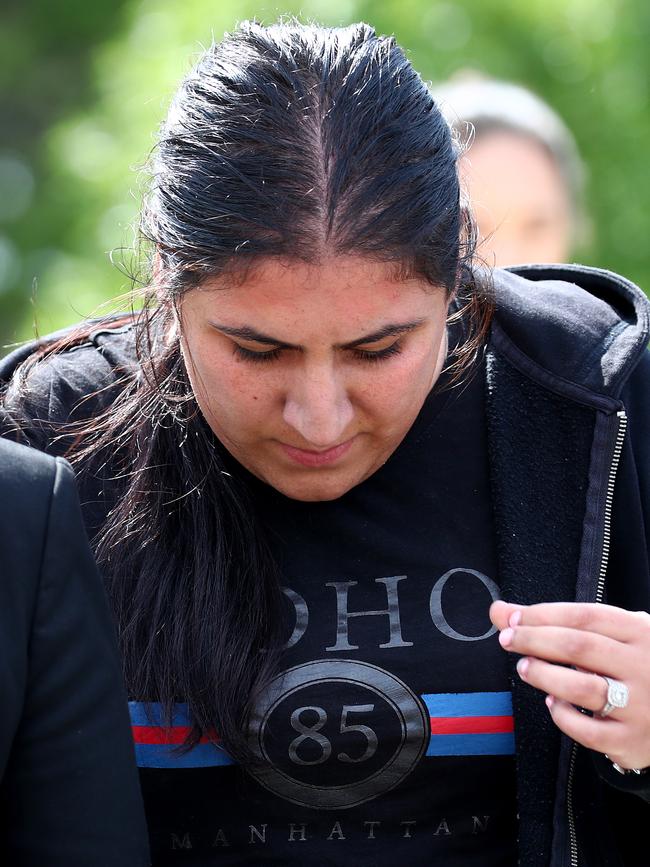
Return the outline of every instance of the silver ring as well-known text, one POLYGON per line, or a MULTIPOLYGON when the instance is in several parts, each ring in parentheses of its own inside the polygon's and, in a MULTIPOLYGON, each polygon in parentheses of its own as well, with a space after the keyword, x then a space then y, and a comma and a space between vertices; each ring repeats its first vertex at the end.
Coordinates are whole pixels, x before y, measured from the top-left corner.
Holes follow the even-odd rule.
POLYGON ((607 716, 615 709, 622 709, 627 706, 629 699, 629 692, 628 688, 623 682, 601 675, 607 683, 608 688, 606 701, 603 707, 597 714, 601 719, 607 716))

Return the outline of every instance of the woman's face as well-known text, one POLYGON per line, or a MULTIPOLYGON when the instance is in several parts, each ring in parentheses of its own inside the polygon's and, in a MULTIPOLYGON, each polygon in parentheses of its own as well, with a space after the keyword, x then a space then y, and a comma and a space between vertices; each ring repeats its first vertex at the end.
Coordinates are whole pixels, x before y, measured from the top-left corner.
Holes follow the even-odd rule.
POLYGON ((543 146, 524 136, 506 131, 487 132, 477 138, 460 164, 460 173, 469 192, 481 239, 478 252, 491 265, 504 266, 540 262, 563 262, 569 259, 574 229, 570 195, 558 168, 543 146))
POLYGON ((368 477, 389 458, 410 428, 445 361, 447 300, 443 289, 435 289, 422 278, 396 279, 392 266, 352 257, 332 259, 318 265, 268 260, 248 274, 244 282, 214 278, 184 295, 180 309, 182 350, 196 399, 212 430, 231 454, 252 473, 290 498, 306 501, 334 500, 368 477))

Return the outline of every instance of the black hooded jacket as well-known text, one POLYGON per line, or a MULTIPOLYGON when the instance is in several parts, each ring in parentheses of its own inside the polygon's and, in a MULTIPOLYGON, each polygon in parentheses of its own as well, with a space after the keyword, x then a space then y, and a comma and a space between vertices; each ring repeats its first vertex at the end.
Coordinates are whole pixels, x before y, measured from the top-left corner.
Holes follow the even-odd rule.
MULTIPOLYGON (((486 381, 489 450, 501 593, 505 600, 526 604, 548 601, 601 601, 629 609, 650 611, 650 356, 646 350, 649 336, 650 310, 644 294, 626 279, 605 271, 574 266, 532 266, 492 273, 496 307, 487 349, 486 381)), ((572 743, 556 729, 544 704, 544 695, 521 681, 510 658, 518 774, 519 858, 524 867, 648 865, 647 823, 650 819, 650 774, 621 776, 605 758, 572 743)), ((33 424, 33 419, 66 420, 79 399, 114 383, 120 370, 134 364, 130 326, 117 327, 100 322, 88 342, 47 362, 32 372, 27 396, 8 388, 3 432, 22 430, 22 438, 39 448, 47 447, 45 428, 33 424), (88 371, 87 388, 80 385, 79 369, 88 371)), ((0 363, 0 379, 8 380, 15 369, 39 344, 19 348, 0 363)), ((89 415, 106 403, 110 388, 84 403, 83 415, 89 415)))
MULTIPOLYGON (((650 358, 647 352, 649 314, 646 298, 632 283, 608 272, 567 266, 532 267, 494 274, 497 306, 488 352, 488 424, 501 592, 506 600, 529 604, 549 600, 602 601, 633 610, 650 610, 650 572, 648 562, 650 490, 650 358)), ((650 863, 643 820, 650 818, 650 776, 620 776, 604 758, 575 746, 556 729, 544 707, 544 695, 522 683, 512 669, 512 685, 519 780, 520 857, 524 865, 606 865, 650 863)))

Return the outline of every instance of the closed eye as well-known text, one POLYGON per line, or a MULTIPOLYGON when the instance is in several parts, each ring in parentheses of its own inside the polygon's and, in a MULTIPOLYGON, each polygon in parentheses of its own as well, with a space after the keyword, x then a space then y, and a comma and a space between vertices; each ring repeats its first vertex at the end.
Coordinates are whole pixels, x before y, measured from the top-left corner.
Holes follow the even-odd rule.
MULTIPOLYGON (((378 349, 367 349, 358 347, 348 350, 355 360, 367 362, 378 362, 397 355, 402 351, 402 340, 398 339, 389 345, 378 349)), ((279 358, 283 352, 288 351, 288 347, 277 347, 267 350, 253 350, 233 342, 233 351, 238 358, 255 363, 270 362, 279 358)))
POLYGON ((268 350, 257 351, 246 348, 237 343, 233 343, 233 352, 238 358, 256 363, 273 361, 279 357, 283 350, 281 346, 268 350))
POLYGON ((351 351, 358 360, 373 362, 377 362, 399 354, 402 350, 402 340, 397 340, 389 345, 380 349, 371 350, 357 347, 351 351))

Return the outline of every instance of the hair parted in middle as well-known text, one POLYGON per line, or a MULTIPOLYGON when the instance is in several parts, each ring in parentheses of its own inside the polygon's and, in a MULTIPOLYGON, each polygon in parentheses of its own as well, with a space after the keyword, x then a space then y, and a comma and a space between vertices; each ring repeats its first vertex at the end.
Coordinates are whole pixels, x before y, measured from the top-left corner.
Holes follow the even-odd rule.
POLYGON ((334 30, 291 23, 267 27, 247 23, 208 50, 177 91, 161 133, 153 165, 153 182, 144 213, 143 230, 160 255, 161 279, 177 292, 221 271, 247 264, 252 258, 279 257, 309 261, 343 254, 367 256, 394 262, 452 293, 457 284, 459 262, 471 251, 472 234, 467 212, 460 207, 455 143, 423 81, 391 37, 377 37, 366 23, 334 30))

